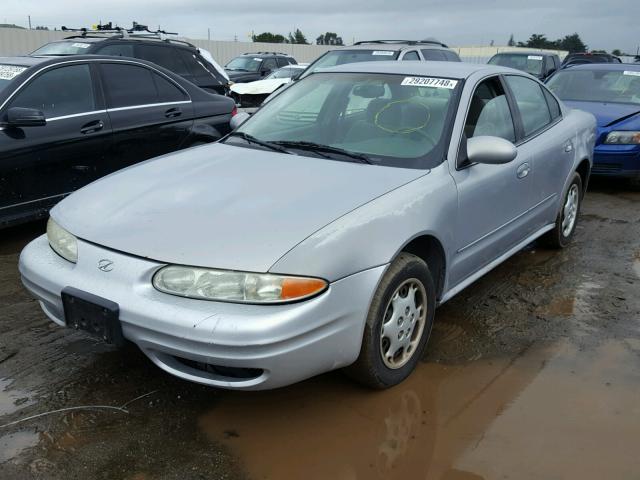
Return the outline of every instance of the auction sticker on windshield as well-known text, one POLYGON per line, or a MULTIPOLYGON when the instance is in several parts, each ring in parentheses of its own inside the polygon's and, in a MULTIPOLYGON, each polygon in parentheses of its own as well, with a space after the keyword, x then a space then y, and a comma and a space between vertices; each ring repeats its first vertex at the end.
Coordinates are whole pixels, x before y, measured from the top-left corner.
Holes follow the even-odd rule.
POLYGON ((453 89, 457 86, 458 81, 449 79, 442 78, 426 77, 405 77, 401 83, 401 85, 407 86, 419 86, 440 88, 453 89))
POLYGON ((393 56, 395 52, 393 51, 374 51, 373 50, 372 55, 379 56, 393 56))
POLYGON ((90 47, 90 44, 86 43, 74 43, 73 42, 72 47, 76 48, 80 48, 85 49, 90 47))
POLYGON ((11 80, 17 76, 21 73, 26 70, 27 67, 16 66, 10 65, 0 65, 0 80, 11 80))
POLYGON ((623 74, 624 75, 636 76, 640 76, 640 71, 624 71, 623 74))
POLYGON ((532 55, 527 56, 528 60, 543 60, 543 58, 542 56, 532 55))

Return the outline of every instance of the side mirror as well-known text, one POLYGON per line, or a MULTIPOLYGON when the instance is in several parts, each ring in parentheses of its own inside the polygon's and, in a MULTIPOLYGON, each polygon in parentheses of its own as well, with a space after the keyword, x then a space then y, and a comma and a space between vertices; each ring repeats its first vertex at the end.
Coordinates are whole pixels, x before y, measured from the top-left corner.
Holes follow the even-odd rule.
POLYGON ((231 118, 230 122, 230 126, 232 131, 236 129, 246 121, 250 116, 250 115, 245 112, 240 112, 231 118))
POLYGON ((514 160, 517 155, 517 149, 512 143, 500 137, 488 136, 473 137, 467 140, 467 160, 472 163, 495 164, 505 164, 514 160))
POLYGON ((17 107, 8 108, 7 115, 7 125, 15 127, 42 126, 46 126, 46 119, 44 113, 41 111, 36 109, 17 107))

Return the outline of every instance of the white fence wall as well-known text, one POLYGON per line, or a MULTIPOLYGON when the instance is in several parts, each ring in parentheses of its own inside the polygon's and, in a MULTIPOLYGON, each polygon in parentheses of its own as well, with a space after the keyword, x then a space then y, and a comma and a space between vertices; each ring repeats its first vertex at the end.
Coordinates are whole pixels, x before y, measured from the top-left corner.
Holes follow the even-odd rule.
MULTIPOLYGON (((274 51, 291 54, 299 62, 310 62, 331 48, 327 46, 311 45, 283 44, 211 41, 199 39, 186 39, 197 46, 207 49, 220 64, 225 64, 234 57, 245 52, 274 51)), ((69 33, 58 31, 27 30, 8 28, 0 28, 0 56, 24 55, 33 51, 43 44, 69 36, 69 33)), ((485 46, 472 46, 468 47, 452 47, 464 61, 475 63, 484 63, 493 55, 498 52, 518 50, 518 47, 498 46, 491 47, 485 46)), ((555 51, 562 58, 568 53, 564 51, 555 51)))

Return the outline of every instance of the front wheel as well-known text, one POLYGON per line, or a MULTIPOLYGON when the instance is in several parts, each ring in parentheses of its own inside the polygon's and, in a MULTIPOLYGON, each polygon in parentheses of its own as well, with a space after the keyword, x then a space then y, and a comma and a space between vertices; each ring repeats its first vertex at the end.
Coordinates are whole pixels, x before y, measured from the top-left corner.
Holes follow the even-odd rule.
POLYGON ((582 199, 582 182, 579 174, 575 173, 564 196, 561 209, 557 216, 554 228, 543 237, 543 241, 551 248, 564 248, 569 244, 575 232, 582 199))
POLYGON ((420 258, 412 254, 402 253, 390 266, 381 281, 374 295, 366 321, 360 355, 354 364, 346 369, 346 373, 359 382, 371 387, 381 389, 393 386, 401 382, 414 370, 422 355, 430 335, 434 317, 436 297, 434 283, 427 264, 420 258))

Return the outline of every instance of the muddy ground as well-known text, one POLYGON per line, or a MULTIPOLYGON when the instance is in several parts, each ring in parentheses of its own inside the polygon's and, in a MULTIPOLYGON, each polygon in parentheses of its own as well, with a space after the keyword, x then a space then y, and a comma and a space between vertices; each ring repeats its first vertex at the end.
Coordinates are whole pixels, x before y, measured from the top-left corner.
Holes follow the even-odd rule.
POLYGON ((640 479, 640 194, 616 182, 598 182, 589 189, 574 243, 564 251, 547 251, 533 244, 440 308, 428 350, 418 370, 402 385, 380 393, 357 387, 337 371, 278 391, 251 393, 219 391, 178 380, 161 371, 136 350, 114 351, 81 334, 52 325, 20 284, 16 266, 19 250, 45 227, 40 223, 0 232, 0 474, 1 479, 335 479, 432 479, 455 480, 506 479, 640 479), (59 409, 86 406, 123 407, 68 410, 22 421, 31 416, 59 409))

